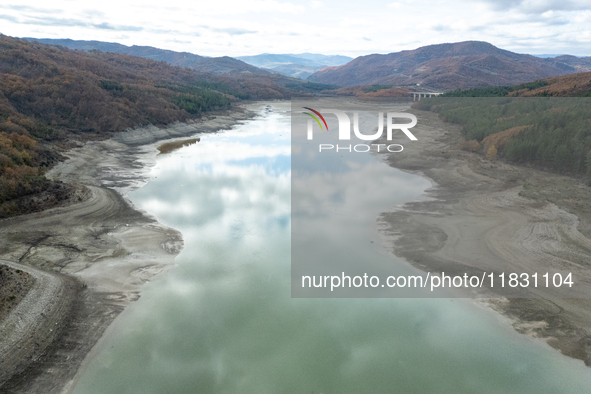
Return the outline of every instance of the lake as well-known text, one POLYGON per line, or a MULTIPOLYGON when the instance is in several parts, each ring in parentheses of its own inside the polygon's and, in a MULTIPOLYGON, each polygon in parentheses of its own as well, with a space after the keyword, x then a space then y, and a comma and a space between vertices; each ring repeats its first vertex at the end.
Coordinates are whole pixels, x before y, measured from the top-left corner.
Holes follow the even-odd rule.
MULTIPOLYGON (((520 393, 591 393, 591 370, 581 362, 563 356, 543 342, 514 332, 508 320, 472 300, 419 298, 291 298, 291 162, 289 102, 272 102, 270 111, 259 105, 260 116, 224 132, 200 135, 202 141, 159 157, 148 184, 128 195, 135 205, 183 234, 185 247, 176 260, 178 265, 161 278, 143 286, 140 299, 123 312, 100 343, 98 354, 90 361, 73 392, 78 394, 131 393, 239 393, 243 394, 286 393, 520 393)), ((369 154, 366 167, 379 172, 387 188, 394 184, 391 205, 418 198, 430 184, 422 178, 388 167, 369 154), (395 189, 405 192, 397 196, 395 189)), ((407 264, 391 256, 393 264, 407 264)), ((359 231, 372 232, 376 229, 361 227, 359 231)))

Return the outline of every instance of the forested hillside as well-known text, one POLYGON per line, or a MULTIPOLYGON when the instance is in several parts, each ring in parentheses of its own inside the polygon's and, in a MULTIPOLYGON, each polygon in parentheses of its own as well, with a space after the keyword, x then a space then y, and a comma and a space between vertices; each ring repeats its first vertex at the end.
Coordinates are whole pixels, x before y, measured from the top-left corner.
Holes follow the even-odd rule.
POLYGON ((49 182, 44 176, 45 170, 60 158, 59 148, 73 139, 83 140, 108 137, 113 133, 131 127, 150 124, 158 125, 200 117, 205 111, 228 108, 232 100, 238 98, 286 98, 294 91, 265 81, 225 78, 152 60, 127 55, 94 51, 87 52, 36 43, 0 35, 0 218, 34 209, 21 198, 37 193, 64 194, 65 186, 49 182))
POLYGON ((33 43, 0 35, 0 217, 26 210, 17 198, 48 190, 63 190, 60 186, 52 185, 44 176, 45 170, 60 157, 55 148, 74 135, 79 139, 100 138, 129 127, 145 124, 161 124, 198 117, 205 111, 229 106, 231 96, 215 91, 215 86, 232 93, 231 88, 193 71, 170 66, 160 62, 123 55, 75 51, 33 43))
POLYGON ((265 75, 269 75, 269 72, 258 68, 239 60, 225 56, 223 57, 206 57, 187 52, 179 52, 147 46, 126 46, 121 44, 98 41, 89 41, 66 39, 47 39, 25 38, 30 41, 35 41, 45 44, 62 46, 67 48, 88 51, 95 49, 104 52, 109 52, 134 56, 160 61, 166 62, 170 65, 189 68, 212 74, 247 73, 265 75))
MULTIPOLYGON (((42 39, 26 38, 26 40, 55 45, 58 49, 64 47, 74 50, 81 50, 93 53, 110 52, 144 58, 168 63, 169 65, 192 69, 201 74, 201 78, 208 76, 208 80, 215 81, 214 85, 206 85, 225 93, 229 93, 237 97, 245 99, 263 99, 290 98, 294 93, 301 94, 312 93, 328 89, 335 89, 337 86, 329 86, 274 73, 260 69, 244 62, 227 56, 219 57, 204 57, 192 53, 167 50, 146 46, 127 46, 115 43, 96 41, 85 41, 66 39, 42 39)), ((315 60, 323 55, 301 54, 315 60)), ((340 57, 328 56, 329 60, 334 61, 340 57)))
POLYGON ((445 121, 462 125, 465 141, 462 145, 463 149, 483 154, 492 160, 502 156, 509 161, 531 165, 558 173, 576 175, 587 175, 591 184, 591 98, 581 97, 558 97, 498 98, 436 97, 415 103, 414 108, 434 111, 445 121))
POLYGON ((483 88, 477 88, 464 90, 460 89, 448 92, 439 97, 546 97, 591 97, 591 72, 585 72, 555 77, 548 78, 512 86, 495 86, 483 88))
POLYGON ((543 59, 528 55, 515 53, 498 48, 487 42, 467 41, 463 42, 439 44, 388 54, 373 54, 359 57, 342 66, 327 67, 311 75, 308 79, 312 81, 343 86, 367 85, 371 84, 415 87, 419 83, 421 87, 443 91, 453 90, 459 88, 468 88, 510 85, 528 82, 536 79, 587 71, 591 71, 591 59, 566 56, 543 59))

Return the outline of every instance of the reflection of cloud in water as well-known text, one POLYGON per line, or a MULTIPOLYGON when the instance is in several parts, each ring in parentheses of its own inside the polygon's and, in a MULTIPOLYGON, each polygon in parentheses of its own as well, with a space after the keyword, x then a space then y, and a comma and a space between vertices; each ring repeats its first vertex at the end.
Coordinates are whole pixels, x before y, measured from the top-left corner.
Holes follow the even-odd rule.
POLYGON ((278 156, 289 156, 291 152, 289 145, 279 146, 250 145, 241 143, 231 142, 216 143, 215 147, 206 146, 207 140, 201 145, 197 144, 183 148, 178 152, 183 156, 177 155, 172 155, 162 159, 158 166, 154 168, 152 174, 158 176, 161 170, 165 168, 168 170, 172 168, 180 171, 191 172, 196 165, 201 165, 208 164, 215 165, 225 163, 229 161, 243 160, 254 158, 270 158, 278 156))
POLYGON ((223 164, 207 170, 193 170, 192 176, 179 179, 179 172, 168 167, 160 172, 158 182, 149 184, 134 194, 134 199, 141 208, 159 217, 167 218, 179 224, 192 225, 202 225, 207 222, 217 219, 229 210, 233 216, 243 213, 253 215, 259 213, 273 217, 280 218, 290 213, 290 172, 269 175, 264 167, 255 165, 247 167, 229 166, 223 164), (180 181, 184 187, 178 187, 180 181))
POLYGON ((395 170, 381 162, 366 163, 348 162, 349 171, 338 173, 317 172, 313 174, 294 176, 293 183, 293 205, 294 214, 319 217, 317 215, 322 215, 324 219, 333 219, 334 213, 350 212, 363 217, 376 216, 390 205, 410 200, 422 194, 424 190, 430 186, 429 182, 420 177, 395 170), (339 195, 339 199, 333 199, 335 195, 339 195))
MULTIPOLYGON (((421 177, 396 170, 367 153, 355 152, 353 147, 357 144, 371 144, 371 141, 337 140, 334 133, 315 133, 312 141, 300 132, 305 128, 292 129, 292 279, 292 295, 317 297, 336 296, 352 297, 375 296, 393 296, 396 290, 388 289, 385 293, 380 287, 374 290, 354 289, 338 289, 335 293, 318 289, 303 289, 298 279, 303 275, 339 275, 343 272, 355 275, 367 272, 377 275, 391 275, 393 271, 397 274, 419 274, 419 271, 403 263, 379 247, 376 220, 379 214, 390 209, 395 205, 416 199, 430 186, 429 182, 421 177), (319 154, 319 144, 330 144, 340 149, 324 150, 319 154)), ((362 129, 375 128, 375 116, 367 117, 362 129), (371 128, 366 120, 371 119, 371 128)), ((410 291, 405 291, 404 296, 411 296, 410 291)))
MULTIPOLYGON (((152 182, 134 193, 133 198, 136 204, 165 222, 180 228, 184 234, 198 227, 199 235, 195 234, 196 239, 220 243, 253 242, 258 245, 257 236, 272 229, 283 233, 289 228, 290 216, 291 185, 289 123, 287 118, 272 114, 266 122, 253 122, 240 126, 240 132, 231 132, 203 136, 200 144, 182 148, 173 155, 161 158, 151 172, 158 182, 152 182), (280 133, 283 138, 276 138, 280 133)), ((184 249, 190 249, 192 245, 186 245, 184 249)))
MULTIPOLYGON (((236 393, 249 394, 294 392, 301 393, 501 393, 587 393, 590 379, 584 363, 558 357, 549 346, 535 346, 495 315, 483 312, 481 307, 460 300, 300 299, 290 298, 290 171, 272 172, 259 162, 241 166, 221 160, 200 161, 198 154, 190 154, 184 163, 160 161, 157 179, 130 195, 133 201, 168 224, 182 231, 186 245, 177 259, 178 266, 161 279, 147 284, 142 290, 142 297, 115 320, 111 337, 92 360, 75 389, 75 393, 92 394, 135 392, 145 394, 176 393, 236 393)), ((346 182, 354 182, 358 190, 344 191, 338 207, 344 213, 358 199, 362 207, 354 213, 359 217, 381 210, 380 205, 401 202, 400 193, 414 199, 413 190, 429 186, 416 178, 384 167, 347 166, 347 172, 335 177, 316 173, 311 180, 310 197, 303 200, 315 214, 320 209, 313 204, 340 190, 346 182)), ((172 154, 185 154, 185 149, 172 154)))

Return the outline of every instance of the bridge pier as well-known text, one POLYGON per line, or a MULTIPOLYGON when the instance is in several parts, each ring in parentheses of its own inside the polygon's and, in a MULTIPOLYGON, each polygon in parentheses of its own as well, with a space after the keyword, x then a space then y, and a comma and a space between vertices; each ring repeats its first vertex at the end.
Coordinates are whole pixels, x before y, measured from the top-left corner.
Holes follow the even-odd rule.
POLYGON ((409 93, 413 94, 413 101, 419 101, 420 101, 421 97, 421 96, 426 97, 431 97, 438 96, 442 94, 442 92, 411 92, 409 93), (418 96, 418 100, 417 99, 418 96))

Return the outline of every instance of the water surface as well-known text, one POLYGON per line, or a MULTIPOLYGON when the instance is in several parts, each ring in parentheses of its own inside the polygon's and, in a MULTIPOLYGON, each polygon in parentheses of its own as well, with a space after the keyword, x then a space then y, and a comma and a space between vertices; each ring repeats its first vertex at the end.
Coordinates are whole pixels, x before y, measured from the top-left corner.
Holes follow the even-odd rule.
MULTIPOLYGON (((141 299, 131 305, 120 315, 74 390, 76 394, 227 393, 455 393, 591 393, 591 373, 582 362, 566 358, 543 343, 516 333, 505 319, 471 301, 444 299, 292 299, 290 295, 290 147, 288 103, 272 103, 273 112, 265 112, 261 105, 261 117, 216 135, 202 135, 201 142, 160 157, 153 171, 153 180, 130 196, 135 204, 183 233, 185 248, 177 259, 178 266, 162 278, 144 286, 141 299)), ((392 177, 404 188, 424 187, 422 179, 390 169, 392 177)))

